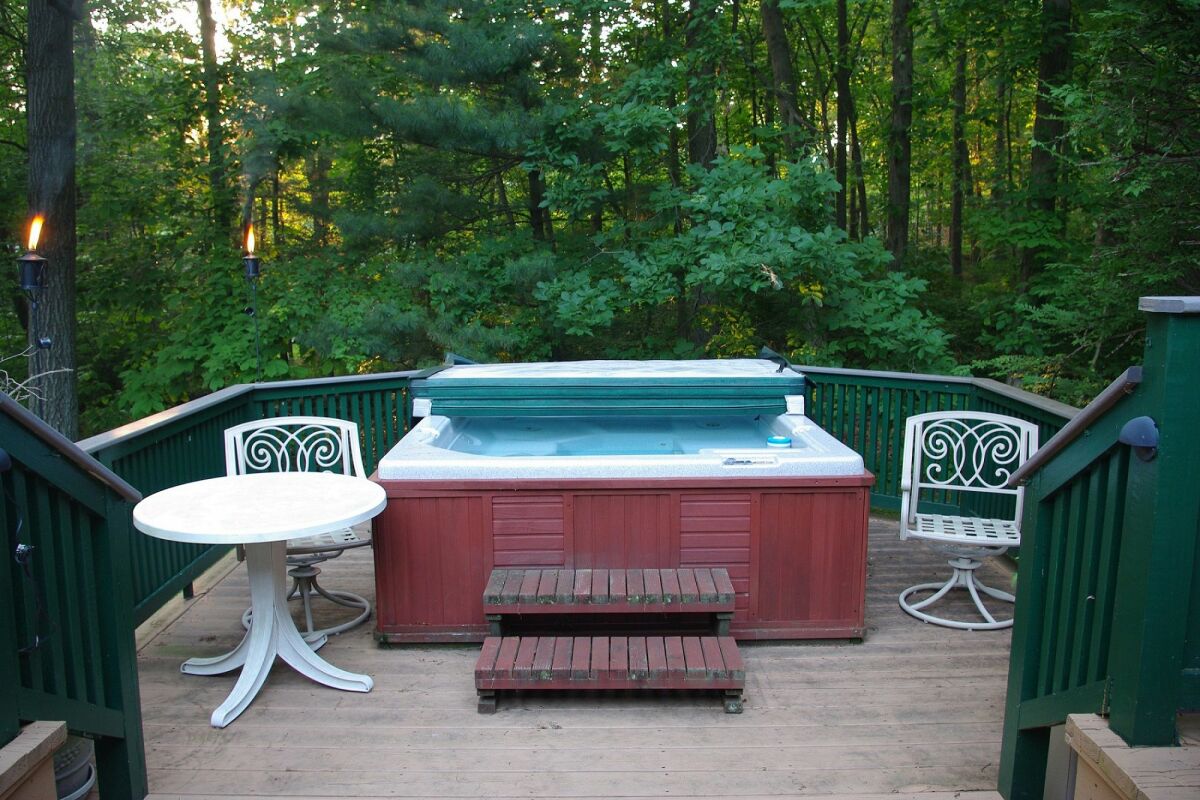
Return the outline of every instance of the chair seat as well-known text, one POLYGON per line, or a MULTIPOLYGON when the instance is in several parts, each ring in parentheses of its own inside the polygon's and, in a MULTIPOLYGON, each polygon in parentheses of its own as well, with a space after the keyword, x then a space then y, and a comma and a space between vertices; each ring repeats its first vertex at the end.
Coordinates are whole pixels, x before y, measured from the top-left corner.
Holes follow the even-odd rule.
POLYGON ((361 536, 351 528, 344 529, 303 537, 288 540, 286 546, 288 555, 297 555, 345 550, 370 544, 370 539, 361 536))
POLYGON ((956 544, 983 547, 1015 547, 1020 545, 1020 532, 1016 523, 1010 520, 952 516, 917 513, 915 517, 915 525, 905 532, 911 537, 956 544))

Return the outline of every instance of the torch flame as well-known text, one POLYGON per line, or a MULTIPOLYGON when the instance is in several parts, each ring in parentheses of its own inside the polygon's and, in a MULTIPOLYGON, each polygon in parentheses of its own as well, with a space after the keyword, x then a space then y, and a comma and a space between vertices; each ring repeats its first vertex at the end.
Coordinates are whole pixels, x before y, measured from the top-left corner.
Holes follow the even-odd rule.
POLYGON ((28 244, 28 250, 32 251, 37 248, 44 221, 44 217, 40 215, 35 216, 30 225, 28 244))
POLYGON ((245 245, 247 254, 251 256, 254 254, 255 248, 255 236, 252 222, 247 226, 246 241, 245 245))

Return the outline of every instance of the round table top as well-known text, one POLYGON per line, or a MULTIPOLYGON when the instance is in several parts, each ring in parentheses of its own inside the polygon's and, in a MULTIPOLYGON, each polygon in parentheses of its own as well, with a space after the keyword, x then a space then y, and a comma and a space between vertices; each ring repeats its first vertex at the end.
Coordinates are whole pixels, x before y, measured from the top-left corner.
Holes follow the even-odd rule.
POLYGON ((158 538, 191 543, 248 544, 291 539, 345 528, 372 518, 386 506, 386 496, 382 487, 364 478, 324 472, 278 472, 222 477, 179 485, 145 497, 133 510, 134 525, 140 530, 158 538))

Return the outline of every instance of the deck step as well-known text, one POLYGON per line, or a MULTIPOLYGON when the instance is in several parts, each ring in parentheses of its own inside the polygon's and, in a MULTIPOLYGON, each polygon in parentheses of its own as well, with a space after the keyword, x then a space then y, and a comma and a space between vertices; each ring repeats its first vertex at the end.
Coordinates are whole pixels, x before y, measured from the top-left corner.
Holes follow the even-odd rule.
POLYGON ((735 599, 734 587, 725 568, 641 569, 494 569, 483 592, 484 611, 489 614, 522 613, 604 613, 733 612, 735 599))
POLYGON ((634 689, 723 690, 727 713, 740 713, 742 706, 741 695, 745 685, 745 667, 735 640, 728 636, 520 636, 503 637, 495 636, 486 638, 475 668, 475 683, 479 696, 479 711, 494 712, 496 692, 502 690, 562 690, 585 691, 634 689))

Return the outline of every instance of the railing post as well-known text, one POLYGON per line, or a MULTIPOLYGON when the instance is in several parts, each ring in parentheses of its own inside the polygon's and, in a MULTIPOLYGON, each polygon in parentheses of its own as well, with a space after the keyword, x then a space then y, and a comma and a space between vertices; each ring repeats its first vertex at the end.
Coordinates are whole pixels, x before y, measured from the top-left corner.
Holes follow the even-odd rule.
POLYGON ((1149 462, 1131 454, 1110 658, 1110 726, 1131 745, 1170 745, 1176 742, 1175 718, 1179 703, 1197 540, 1200 529, 1200 502, 1197 498, 1197 477, 1200 473, 1200 426, 1197 411, 1197 383, 1200 378, 1200 297, 1146 298, 1138 306, 1148 314, 1143 383, 1138 392, 1145 396, 1160 437, 1157 456, 1149 462))
POLYGON ((100 598, 102 623, 108 630, 102 640, 105 648, 102 653, 104 680, 111 694, 109 702, 123 710, 123 737, 99 737, 96 742, 99 789, 102 796, 141 799, 147 795, 148 791, 134 632, 131 539, 133 535, 131 504, 110 495, 105 508, 105 539, 99 550, 103 573, 112 576, 114 582, 100 598))
POLYGON ((20 729, 17 698, 20 682, 17 635, 13 604, 8 599, 13 597, 11 555, 9 551, 10 539, 7 512, 0 506, 0 521, 5 528, 0 539, 3 543, 3 558, 0 562, 0 688, 0 722, 0 747, 4 746, 14 738, 20 729))

